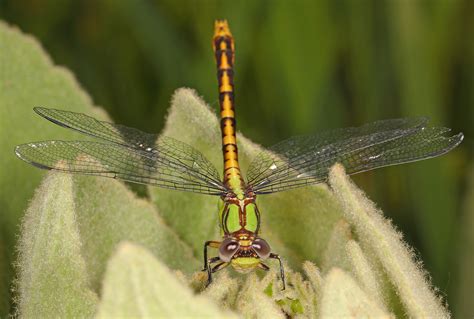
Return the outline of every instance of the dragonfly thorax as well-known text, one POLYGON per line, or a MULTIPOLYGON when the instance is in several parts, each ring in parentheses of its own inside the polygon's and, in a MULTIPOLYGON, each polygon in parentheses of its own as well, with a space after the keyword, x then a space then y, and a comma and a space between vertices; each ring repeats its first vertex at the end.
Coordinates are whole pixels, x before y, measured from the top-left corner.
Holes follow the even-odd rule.
POLYGON ((255 196, 251 196, 240 199, 236 196, 229 195, 225 197, 224 196, 219 215, 221 230, 221 234, 225 236, 241 234, 243 235, 247 233, 257 235, 260 227, 260 214, 255 201, 255 196))

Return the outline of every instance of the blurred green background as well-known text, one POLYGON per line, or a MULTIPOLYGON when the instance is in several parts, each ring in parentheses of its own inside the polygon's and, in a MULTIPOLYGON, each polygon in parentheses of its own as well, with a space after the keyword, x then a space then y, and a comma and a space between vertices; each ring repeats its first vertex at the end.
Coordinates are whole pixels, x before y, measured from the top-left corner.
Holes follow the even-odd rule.
MULTIPOLYGON (((468 172, 473 170, 474 90, 474 0, 410 1, 406 0, 276 1, 139 1, 2 0, 0 4, 0 18, 37 37, 56 63, 71 69, 96 103, 104 107, 116 122, 153 132, 161 130, 173 90, 182 87, 192 87, 217 110, 218 106, 215 67, 211 45, 214 18, 227 18, 236 39, 236 94, 238 129, 254 141, 267 146, 292 135, 311 133, 332 128, 357 125, 379 119, 423 115, 431 118, 433 124, 450 127, 466 136, 461 146, 445 156, 427 161, 370 172, 354 177, 357 183, 379 206, 401 231, 429 272, 434 285, 438 287, 456 315, 466 315, 474 296, 472 287, 464 283, 473 283, 473 273, 462 264, 472 261, 473 250, 472 235, 473 208, 468 202, 473 175, 468 172)), ((264 212, 269 218, 272 212, 264 212)))

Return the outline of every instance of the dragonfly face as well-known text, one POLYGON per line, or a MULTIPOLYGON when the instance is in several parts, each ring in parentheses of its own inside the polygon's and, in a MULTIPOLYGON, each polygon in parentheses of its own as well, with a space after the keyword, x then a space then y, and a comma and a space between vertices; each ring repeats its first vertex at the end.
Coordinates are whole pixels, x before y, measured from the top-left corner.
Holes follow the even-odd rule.
POLYGON ((236 271, 243 273, 247 273, 260 266, 262 262, 269 258, 271 251, 269 244, 262 238, 256 238, 251 234, 240 233, 235 236, 225 238, 222 242, 219 248, 219 258, 224 262, 230 263, 236 271))

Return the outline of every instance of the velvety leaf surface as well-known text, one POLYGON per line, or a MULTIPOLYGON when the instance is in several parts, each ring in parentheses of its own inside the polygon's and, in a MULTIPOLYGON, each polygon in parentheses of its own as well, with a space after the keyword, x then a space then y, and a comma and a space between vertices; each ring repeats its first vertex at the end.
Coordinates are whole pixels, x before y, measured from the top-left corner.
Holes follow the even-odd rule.
POLYGON ((85 262, 80 253, 81 243, 77 221, 77 213, 72 190, 73 185, 71 176, 63 174, 52 174, 47 176, 37 190, 23 220, 19 245, 19 257, 18 264, 19 276, 17 284, 19 294, 18 305, 18 314, 25 318, 78 317, 90 317, 94 313, 98 300, 97 295, 90 290, 88 286, 89 277, 85 262))
POLYGON ((402 235, 396 231, 388 220, 383 217, 381 213, 370 200, 366 198, 362 191, 357 188, 344 172, 343 166, 335 165, 330 174, 330 183, 343 206, 346 219, 351 223, 364 246, 366 251, 374 255, 382 265, 390 280, 394 286, 405 308, 406 313, 411 317, 444 318, 450 316, 427 280, 424 271, 416 262, 412 252, 402 240, 402 235))
POLYGON ((350 276, 343 271, 337 268, 333 268, 328 274, 325 279, 320 307, 320 318, 390 318, 391 316, 378 307, 377 303, 372 300, 371 296, 366 294, 350 276))
MULTIPOLYGON (((242 286, 236 299, 236 308, 247 317, 256 318, 261 318, 265 317, 272 318, 285 318, 284 314, 277 303, 275 302, 264 293, 265 288, 271 283, 273 278, 269 276, 260 281, 255 274, 251 274, 244 285, 242 286)), ((278 289, 278 286, 273 289, 278 289)))
MULTIPOLYGON (((16 158, 13 152, 15 145, 28 142, 56 138, 62 139, 72 137, 73 133, 42 119, 33 112, 32 108, 36 106, 54 107, 83 112, 98 116, 98 112, 92 106, 92 102, 85 92, 80 88, 70 72, 60 67, 54 66, 49 57, 34 38, 22 33, 17 29, 0 21, 0 148, 2 152, 0 159, 0 239, 4 257, 0 259, 0 263, 4 263, 0 287, 0 296, 2 300, 9 299, 9 288, 13 275, 11 266, 19 221, 35 188, 40 182, 43 172, 24 163, 16 158)), ((4 302, 0 302, 0 316, 4 316, 9 312, 4 302)))
POLYGON ((349 240, 346 245, 346 251, 351 266, 350 268, 353 274, 353 277, 357 279, 361 286, 374 301, 384 310, 385 310, 386 299, 382 287, 381 278, 381 274, 376 271, 377 267, 375 265, 371 265, 371 261, 367 259, 359 244, 354 240, 349 240))
POLYGON ((321 264, 321 269, 324 275, 325 274, 330 271, 333 267, 337 267, 344 270, 348 270, 352 268, 351 267, 346 251, 347 244, 351 239, 353 235, 352 235, 349 223, 343 219, 340 219, 334 226, 331 234, 330 239, 324 252, 323 257, 321 264))
POLYGON ((206 297, 193 295, 189 288, 182 284, 170 270, 156 259, 152 254, 142 247, 128 243, 123 243, 118 247, 118 251, 109 261, 103 284, 103 294, 97 317, 102 318, 126 317, 141 318, 156 318, 160 317, 173 318, 199 317, 206 318, 238 318, 231 313, 222 311, 206 297))
POLYGON ((158 259, 173 269, 178 269, 189 274, 203 267, 189 246, 181 240, 174 230, 169 227, 159 215, 155 207, 145 200, 138 198, 122 183, 109 179, 84 176, 75 176, 73 188, 75 203, 79 213, 77 217, 82 243, 82 253, 86 261, 93 288, 98 291, 106 267, 107 261, 120 241, 128 241, 139 244, 145 247, 158 259))

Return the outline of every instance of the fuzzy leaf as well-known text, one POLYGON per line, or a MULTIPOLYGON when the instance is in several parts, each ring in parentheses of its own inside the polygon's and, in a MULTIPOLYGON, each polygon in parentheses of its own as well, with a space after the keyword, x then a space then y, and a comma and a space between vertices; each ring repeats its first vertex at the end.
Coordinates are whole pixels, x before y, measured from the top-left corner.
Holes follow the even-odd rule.
POLYGON ((174 231, 164 221, 159 215, 155 207, 145 200, 137 198, 125 185, 115 180, 85 176, 75 176, 73 189, 76 203, 80 213, 77 217, 83 246, 82 253, 86 261, 93 288, 98 291, 106 266, 107 261, 115 250, 115 246, 121 241, 125 240, 140 244, 146 248, 169 267, 190 273, 199 269, 202 265, 193 255, 192 249, 179 238, 174 231))
POLYGON ((449 314, 431 288, 422 269, 416 264, 413 254, 408 247, 402 240, 402 236, 393 227, 389 221, 385 219, 372 202, 366 198, 362 192, 353 184, 345 173, 343 167, 336 164, 332 169, 330 175, 330 183, 336 195, 343 206, 345 218, 352 224, 362 244, 366 247, 366 251, 372 254, 379 260, 397 292, 403 304, 408 315, 415 318, 442 318, 449 317, 449 314))
POLYGON ((357 280, 359 284, 364 290, 379 306, 382 310, 386 311, 385 300, 380 281, 380 275, 375 271, 373 266, 364 254, 359 244, 354 240, 349 240, 346 245, 346 252, 350 262, 353 275, 357 280))
MULTIPOLYGON (((8 301, 9 289, 13 275, 11 267, 19 221, 35 188, 39 185, 43 172, 20 161, 14 154, 15 145, 36 140, 43 140, 53 137, 66 139, 75 135, 71 132, 38 117, 31 109, 36 106, 55 107, 92 114, 104 118, 93 106, 91 100, 87 95, 78 85, 71 73, 65 69, 53 65, 49 57, 35 39, 22 33, 17 29, 0 21, 0 148, 2 152, 0 159, 0 244, 3 248, 3 255, 0 261, 2 270, 0 288, 0 299, 8 301)), ((8 304, 5 310, 5 302, 0 302, 0 317, 6 316, 8 312, 8 304)))
POLYGON ((221 273, 213 282, 208 288, 203 291, 202 295, 206 296, 216 302, 220 304, 221 307, 226 308, 231 308, 236 300, 239 289, 240 282, 236 279, 229 276, 229 272, 225 269, 221 273))
POLYGON ((162 317, 173 318, 195 317, 212 318, 232 318, 237 317, 230 313, 219 310, 216 305, 206 298, 201 296, 194 296, 190 290, 180 282, 172 272, 145 249, 139 246, 128 243, 122 243, 119 247, 117 252, 109 261, 104 279, 102 299, 97 318, 135 317, 154 318, 162 317))
POLYGON ((246 318, 285 318, 285 316, 276 303, 264 293, 265 288, 271 283, 274 278, 275 277, 267 276, 262 280, 258 280, 257 275, 253 273, 248 275, 246 282, 241 289, 236 301, 237 302, 236 307, 246 318))
POLYGON ((359 287, 354 279, 342 270, 334 267, 325 278, 325 282, 323 287, 322 298, 320 308, 320 318, 390 318, 391 316, 383 311, 376 302, 359 287))
MULTIPOLYGON (((308 260, 319 262, 329 239, 334 223, 341 218, 340 210, 332 194, 324 184, 276 194, 259 196, 259 208, 262 214, 262 235, 268 240, 274 251, 284 257, 293 268, 300 269, 303 261, 308 260), (296 203, 305 203, 304 208, 296 203), (317 233, 317 240, 313 237, 317 233)), ((193 146, 204 154, 222 172, 221 134, 218 121, 213 111, 190 89, 180 89, 175 93, 167 120, 166 126, 162 134, 168 136, 176 138, 193 146)), ((217 217, 218 213, 217 206, 218 198, 193 194, 186 194, 154 188, 149 188, 151 196, 169 225, 173 227, 187 243, 193 247, 196 255, 201 255, 204 241, 219 238, 217 217)), ((238 133, 239 157, 244 175, 251 159, 262 149, 258 146, 238 133)))
POLYGON ((95 311, 97 297, 88 287, 88 277, 84 259, 80 256, 81 245, 79 232, 76 217, 76 210, 72 194, 72 179, 70 175, 50 173, 38 189, 27 211, 23 222, 19 244, 19 259, 18 263, 19 277, 17 284, 19 292, 18 313, 21 317, 90 317, 95 311))
POLYGON ((75 286, 60 286, 64 284, 58 279, 52 280, 48 277, 42 281, 29 278, 29 273, 42 269, 43 258, 46 258, 48 269, 66 274, 59 279, 67 280, 68 275, 73 283, 77 280, 88 285, 98 293, 108 259, 120 241, 127 240, 139 243, 147 247, 159 258, 173 267, 190 272, 198 268, 200 263, 193 257, 191 248, 181 241, 178 237, 163 221, 153 205, 143 199, 139 199, 121 183, 115 180, 105 179, 86 176, 75 176, 51 172, 34 199, 42 204, 42 206, 32 204, 28 212, 29 219, 25 219, 21 248, 21 257, 19 261, 22 279, 18 283, 21 305, 19 314, 40 312, 35 308, 39 306, 50 311, 49 314, 72 314, 72 310, 57 309, 55 296, 49 298, 41 289, 47 282, 51 291, 62 292, 61 296, 70 298, 69 302, 80 302, 83 298, 77 292, 75 286), (77 245, 66 257, 72 262, 76 259, 81 261, 84 274, 71 271, 69 264, 62 267, 53 267, 48 263, 65 258, 64 249, 58 249, 54 244, 54 233, 45 230, 38 236, 28 235, 45 213, 41 209, 50 214, 53 221, 45 223, 46 229, 53 227, 65 232, 74 238, 58 235, 59 241, 67 245, 77 245), (74 221, 74 232, 62 223, 57 223, 56 219, 61 217, 61 212, 74 221), (30 287, 28 282, 34 282, 41 286, 30 287), (49 182, 50 178, 57 183, 49 182))
MULTIPOLYGON (((190 193, 186 193, 150 187, 149 191, 152 199, 168 224, 177 231, 181 238, 193 248, 195 254, 201 256, 204 242, 217 237, 218 231, 217 221, 218 211, 218 197, 190 193)), ((221 148, 219 138, 220 134, 212 125, 216 120, 215 116, 208 110, 203 101, 196 96, 193 91, 184 89, 177 91, 173 98, 171 108, 167 120, 166 127, 162 133, 163 135, 173 137, 194 147, 203 153, 211 162, 220 164, 221 148)))
POLYGON ((312 263, 307 261, 303 265, 303 269, 311 284, 316 293, 319 294, 321 293, 323 283, 323 279, 319 269, 312 263))
POLYGON ((321 268, 324 274, 331 270, 334 266, 345 270, 349 270, 350 266, 347 254, 346 253, 346 246, 349 240, 351 240, 352 235, 351 231, 350 226, 346 220, 342 219, 335 224, 328 243, 327 247, 324 253, 323 258, 321 265, 321 268))
MULTIPOLYGON (((291 301, 292 305, 291 309, 294 315, 303 315, 309 318, 315 318, 317 314, 318 291, 316 292, 311 282, 304 280, 302 275, 299 273, 294 273, 291 278, 292 284, 295 290, 295 294, 291 301)), ((314 276, 314 274, 308 276, 314 276)))

